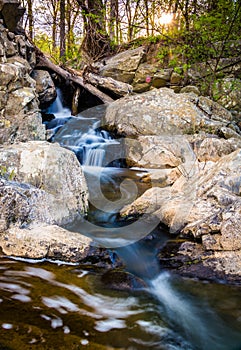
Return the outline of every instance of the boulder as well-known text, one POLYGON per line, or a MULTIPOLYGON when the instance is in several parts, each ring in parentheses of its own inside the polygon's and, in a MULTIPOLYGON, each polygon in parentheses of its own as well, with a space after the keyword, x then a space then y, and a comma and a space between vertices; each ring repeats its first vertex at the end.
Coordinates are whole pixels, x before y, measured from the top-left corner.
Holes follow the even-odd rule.
POLYGON ((6 63, 0 63, 0 91, 2 94, 0 110, 0 144, 31 140, 45 140, 45 127, 42 123, 41 115, 39 111, 38 100, 35 89, 36 82, 29 76, 31 68, 26 60, 18 56, 11 57, 6 63))
POLYGON ((173 70, 172 68, 168 68, 166 69, 158 69, 155 73, 153 77, 153 79, 152 86, 156 88, 166 87, 169 83, 170 85, 170 81, 173 70))
POLYGON ((15 225, 11 226, 8 230, 0 234, 0 246, 3 253, 8 256, 20 257, 30 259, 49 259, 73 263, 90 264, 94 266, 106 269, 121 266, 120 260, 113 261, 112 256, 112 252, 98 246, 89 238, 79 233, 71 232, 55 225, 38 224, 27 228, 21 228, 15 225))
POLYGON ((182 163, 182 157, 180 145, 180 139, 168 136, 140 136, 136 139, 126 138, 125 141, 125 145, 127 157, 127 164, 131 166, 135 166, 142 167, 150 169, 167 169, 174 168, 178 166, 182 163))
POLYGON ((193 163, 192 176, 188 177, 185 173, 177 179, 175 183, 170 187, 162 188, 154 187, 148 190, 140 197, 130 205, 126 206, 122 211, 122 216, 136 215, 143 215, 148 208, 148 213, 152 213, 174 233, 180 232, 183 237, 190 237, 203 239, 205 249, 210 250, 238 250, 241 248, 240 243, 240 211, 241 201, 240 197, 241 181, 240 175, 241 171, 241 152, 239 148, 238 150, 226 156, 223 156, 217 163, 206 164, 202 168, 202 163, 193 163))
POLYGON ((80 234, 70 232, 56 225, 45 225, 32 226, 31 229, 27 228, 20 228, 16 226, 10 227, 8 231, 0 234, 0 245, 4 254, 12 256, 17 256, 26 258, 39 259, 45 258, 56 259, 61 259, 67 261, 78 261, 86 257, 91 244, 93 244, 92 240, 89 238, 80 234))
POLYGON ((3 18, 6 26, 9 30, 14 32, 17 28, 18 23, 24 14, 25 10, 24 8, 19 5, 21 5, 20 1, 16 0, 10 0, 12 1, 6 0, 0 0, 0 11, 3 18))
POLYGON ((131 273, 121 269, 115 269, 113 270, 108 270, 103 276, 102 274, 101 280, 108 289, 118 290, 130 292, 143 290, 143 289, 147 288, 147 284, 140 278, 131 273))
POLYGON ((241 139, 234 138, 232 137, 226 140, 218 137, 214 135, 197 135, 197 137, 186 137, 193 146, 193 149, 197 158, 199 162, 207 162, 211 161, 215 162, 219 160, 222 156, 227 155, 233 152, 239 148, 241 148, 241 139))
POLYGON ((234 284, 241 282, 241 251, 206 251, 200 243, 188 241, 176 240, 169 240, 158 254, 157 256, 161 267, 170 270, 187 277, 204 280, 210 280, 216 282, 222 282, 234 284))
POLYGON ((40 108, 42 109, 47 107, 53 102, 57 95, 55 86, 50 74, 50 73, 44 70, 40 70, 34 69, 31 75, 32 77, 36 82, 36 92, 37 92, 40 103, 40 108))
MULTIPOLYGON (((61 147, 57 144, 50 144, 46 142, 36 141, 32 141, 25 143, 21 143, 14 145, 0 147, 0 159, 1 169, 5 169, 5 177, 10 177, 19 183, 25 183, 34 186, 34 189, 30 188, 23 196, 27 205, 30 209, 24 214, 25 220, 20 218, 19 220, 25 222, 30 221, 44 222, 61 225, 69 223, 85 214, 88 206, 88 191, 82 169, 74 153, 61 147), (39 193, 35 194, 38 189, 39 193)), ((5 226, 7 225, 12 208, 9 202, 4 211, 2 220, 5 226)), ((11 188, 3 191, 2 202, 11 195, 11 188)), ((16 212, 21 212, 25 209, 23 204, 20 208, 16 208, 16 212)), ((13 220, 19 221, 17 215, 12 215, 13 220)), ((13 199, 15 195, 14 189, 12 193, 13 199)))
POLYGON ((192 94, 175 94, 171 89, 165 88, 151 90, 145 93, 125 97, 114 102, 108 106, 105 117, 102 124, 108 129, 117 131, 118 134, 127 136, 154 135, 193 134, 203 131, 208 133, 217 134, 223 131, 226 139, 235 135, 240 138, 236 131, 231 128, 230 121, 233 119, 231 113, 216 103, 205 97, 192 94), (226 129, 230 130, 229 134, 226 129))
POLYGON ((104 65, 103 64, 99 71, 99 74, 105 77, 110 77, 118 81, 126 83, 131 84, 134 78, 137 69, 139 65, 142 61, 145 56, 145 47, 140 47, 138 48, 122 52, 109 59, 105 60, 104 65))
POLYGON ((188 86, 183 86, 185 87, 181 88, 180 93, 193 93, 199 96, 201 94, 199 88, 196 86, 190 85, 186 85, 188 86))
POLYGON ((6 58, 13 56, 17 54, 17 46, 15 42, 10 37, 8 31, 0 22, 0 42, 2 50, 1 57, 2 55, 2 60, 3 62, 7 59, 6 58))
POLYGON ((143 63, 139 65, 136 71, 134 79, 132 83, 133 87, 133 91, 138 93, 148 91, 152 85, 153 77, 157 69, 155 66, 147 63, 143 63))

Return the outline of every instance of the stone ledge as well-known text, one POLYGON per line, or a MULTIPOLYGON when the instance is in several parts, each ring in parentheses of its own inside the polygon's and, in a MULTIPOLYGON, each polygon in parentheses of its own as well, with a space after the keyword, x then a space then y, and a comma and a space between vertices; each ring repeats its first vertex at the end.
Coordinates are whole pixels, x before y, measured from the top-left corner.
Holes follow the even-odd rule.
POLYGON ((25 11, 25 9, 24 8, 20 6, 20 2, 17 0, 0 0, 0 12, 3 18, 5 25, 9 30, 9 31, 13 32, 15 31, 17 26, 25 11))

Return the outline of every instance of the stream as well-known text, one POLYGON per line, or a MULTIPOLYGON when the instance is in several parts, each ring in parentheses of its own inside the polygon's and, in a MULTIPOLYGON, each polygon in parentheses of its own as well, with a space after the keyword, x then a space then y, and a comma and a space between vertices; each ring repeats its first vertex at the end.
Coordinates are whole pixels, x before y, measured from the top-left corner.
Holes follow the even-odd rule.
POLYGON ((0 330, 0 350, 56 349, 127 350, 147 350, 151 349, 170 350, 241 350, 241 287, 182 278, 161 270, 155 258, 155 253, 168 238, 167 232, 155 229, 158 223, 139 220, 127 223, 118 219, 119 210, 145 191, 147 185, 139 181, 143 173, 143 169, 126 169, 122 144, 122 140, 115 139, 100 127, 101 118, 105 110, 105 106, 97 106, 82 112, 76 117, 71 117, 70 111, 63 107, 59 96, 48 112, 55 114, 56 119, 48 122, 47 128, 55 131, 52 140, 75 152, 84 170, 90 193, 90 211, 87 218, 74 222, 66 228, 89 236, 121 257, 125 263, 127 271, 143 281, 143 287, 131 291, 111 290, 103 279, 103 269, 84 265, 66 264, 60 261, 38 261, 0 257, 0 305, 1 309, 0 330), (145 236, 154 231, 153 239, 142 240, 145 236))

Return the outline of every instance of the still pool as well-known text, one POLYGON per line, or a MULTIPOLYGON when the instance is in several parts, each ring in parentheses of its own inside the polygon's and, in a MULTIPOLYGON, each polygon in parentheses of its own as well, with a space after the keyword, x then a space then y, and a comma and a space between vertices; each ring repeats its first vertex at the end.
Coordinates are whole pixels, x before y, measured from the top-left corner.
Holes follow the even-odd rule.
POLYGON ((154 279, 149 281, 147 287, 137 291, 129 292, 113 291, 104 285, 101 278, 103 271, 76 265, 66 265, 59 263, 28 261, 18 261, 1 257, 0 262, 0 350, 59 349, 89 349, 93 350, 104 349, 114 349, 139 350, 146 349, 179 350, 241 350, 241 287, 222 284, 213 284, 175 277, 166 272, 162 272, 154 279))

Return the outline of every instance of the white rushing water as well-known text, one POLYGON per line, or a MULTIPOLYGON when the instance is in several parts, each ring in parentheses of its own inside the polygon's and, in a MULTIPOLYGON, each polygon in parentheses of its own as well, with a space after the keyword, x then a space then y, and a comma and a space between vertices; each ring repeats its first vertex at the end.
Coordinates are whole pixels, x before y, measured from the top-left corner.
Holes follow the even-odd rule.
MULTIPOLYGON (((146 264, 148 252, 143 249, 140 251, 138 247, 130 244, 145 236, 149 224, 145 227, 145 221, 140 221, 131 225, 126 228, 112 227, 110 229, 84 221, 73 226, 74 230, 80 226, 80 232, 85 232, 106 247, 128 246, 119 254, 124 258, 128 269, 145 279, 148 286, 146 290, 155 300, 155 312, 160 316, 151 320, 144 315, 142 319, 139 315, 148 311, 141 307, 133 311, 134 305, 139 303, 137 298, 116 299, 98 294, 90 294, 75 285, 57 285, 70 291, 80 297, 82 301, 91 311, 83 310, 61 297, 43 297, 42 302, 48 307, 54 308, 61 313, 65 310, 75 312, 82 312, 95 320, 95 330, 102 333, 107 333, 114 329, 118 329, 123 331, 129 327, 127 319, 134 315, 136 319, 131 327, 138 327, 148 334, 141 339, 133 334, 132 341, 135 345, 127 349, 194 350, 240 350, 241 333, 231 329, 227 323, 210 307, 207 300, 198 298, 195 294, 183 289, 179 282, 168 272, 160 272, 156 263, 151 266, 146 264)), ((121 142, 112 139, 108 133, 100 129, 100 117, 104 110, 105 106, 98 106, 82 113, 71 119, 56 133, 53 140, 74 151, 84 168, 90 192, 90 201, 98 210, 102 210, 101 214, 104 221, 109 223, 114 216, 125 204, 133 201, 138 195, 137 189, 133 189, 133 182, 123 181, 119 199, 107 200, 104 196, 101 189, 101 180, 112 191, 116 191, 116 175, 121 175, 121 170, 117 167, 108 168, 104 166, 121 157, 121 142)), ((69 116, 69 110, 64 111, 59 95, 56 103, 52 107, 52 114, 56 110, 56 118, 65 118, 69 116)), ((153 228, 157 225, 154 221, 153 228)))

